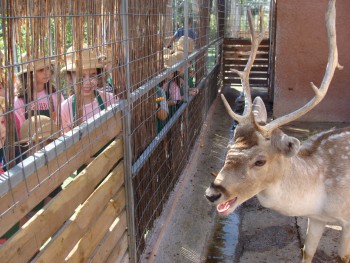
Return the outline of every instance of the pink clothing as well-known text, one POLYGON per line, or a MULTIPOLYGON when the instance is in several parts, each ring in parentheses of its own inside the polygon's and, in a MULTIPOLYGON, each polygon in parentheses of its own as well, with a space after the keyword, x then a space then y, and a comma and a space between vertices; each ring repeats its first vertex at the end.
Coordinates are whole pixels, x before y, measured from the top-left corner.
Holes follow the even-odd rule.
MULTIPOLYGON (((24 99, 22 98, 15 97, 14 105, 15 111, 19 119, 20 126, 18 127, 22 127, 21 126, 25 120, 26 107, 24 99)), ((48 95, 45 90, 38 92, 37 95, 36 110, 40 111, 41 110, 50 110, 50 100, 48 95)), ((58 109, 57 100, 57 93, 53 93, 52 96, 54 110, 56 113, 58 109)), ((35 110, 35 103, 30 103, 30 108, 31 110, 35 110)), ((65 100, 64 99, 64 98, 61 93, 61 101, 65 100)))
MULTIPOLYGON (((66 100, 62 102, 61 106, 61 110, 62 126, 65 132, 69 131, 69 130, 73 129, 73 122, 74 122, 72 106, 72 101, 74 96, 69 96, 66 100)), ((100 112, 100 108, 98 104, 97 98, 95 98, 92 103, 90 103, 84 104, 84 116, 83 120, 85 121, 90 118, 99 113, 100 112)), ((115 103, 119 99, 114 96, 114 94, 97 90, 99 93, 104 103, 105 107, 107 107, 115 103)))
POLYGON ((20 126, 21 124, 19 116, 17 112, 14 112, 15 126, 16 131, 18 136, 17 135, 18 141, 21 137, 20 132, 20 126))
MULTIPOLYGON (((176 83, 175 81, 171 81, 170 83, 169 92, 169 98, 166 98, 169 100, 180 101, 182 100, 181 91, 180 93, 180 88, 176 83)), ((167 83, 166 85, 168 85, 167 83)))

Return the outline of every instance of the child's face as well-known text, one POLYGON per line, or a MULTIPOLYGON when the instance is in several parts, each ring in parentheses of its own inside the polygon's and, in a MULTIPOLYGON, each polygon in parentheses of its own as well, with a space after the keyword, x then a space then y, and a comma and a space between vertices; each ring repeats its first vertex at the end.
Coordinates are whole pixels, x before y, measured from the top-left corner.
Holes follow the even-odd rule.
POLYGON ((0 105, 0 138, 1 136, 0 144, 0 148, 3 148, 4 142, 6 138, 6 125, 4 111, 2 107, 0 105))
POLYGON ((38 70, 35 72, 36 76, 36 81, 37 85, 40 84, 45 84, 50 80, 51 76, 51 67, 49 66, 42 69, 38 70))
MULTIPOLYGON (((93 91, 93 90, 97 89, 97 82, 98 84, 97 75, 97 70, 95 69, 86 69, 82 71, 83 86, 82 88, 83 96, 91 96, 93 91)), ((73 77, 74 83, 77 83, 76 77, 76 73, 73 73, 73 77)))

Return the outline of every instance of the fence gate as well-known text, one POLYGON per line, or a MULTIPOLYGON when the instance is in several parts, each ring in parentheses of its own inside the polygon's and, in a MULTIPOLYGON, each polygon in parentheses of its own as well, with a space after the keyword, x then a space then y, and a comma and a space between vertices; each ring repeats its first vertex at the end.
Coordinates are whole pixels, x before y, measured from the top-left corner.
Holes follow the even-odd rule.
POLYGON ((271 45, 272 42, 270 38, 271 33, 270 28, 271 20, 272 16, 270 0, 232 0, 228 2, 226 18, 226 24, 224 44, 223 50, 224 54, 223 59, 223 81, 224 85, 233 86, 241 86, 241 80, 237 74, 231 71, 232 68, 242 71, 244 68, 249 58, 249 52, 251 48, 250 30, 247 15, 247 9, 250 8, 256 31, 259 31, 259 14, 260 6, 263 6, 263 19, 264 23, 265 37, 261 43, 258 50, 257 55, 250 73, 250 84, 252 88, 259 88, 266 89, 270 95, 271 93, 272 84, 273 76, 272 78, 273 61, 271 61, 271 53, 273 49, 271 45))

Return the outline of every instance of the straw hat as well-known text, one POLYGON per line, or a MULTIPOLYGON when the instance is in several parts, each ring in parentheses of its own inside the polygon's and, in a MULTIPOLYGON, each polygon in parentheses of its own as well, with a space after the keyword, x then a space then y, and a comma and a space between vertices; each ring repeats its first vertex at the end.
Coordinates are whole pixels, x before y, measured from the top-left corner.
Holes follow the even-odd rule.
MULTIPOLYGON (((88 46, 84 45, 82 50, 81 51, 80 50, 82 59, 83 60, 79 61, 79 65, 76 63, 79 56, 77 52, 75 53, 71 53, 66 55, 67 62, 65 66, 61 69, 61 72, 71 71, 73 72, 77 70, 77 68, 81 65, 83 70, 87 69, 91 69, 104 68, 103 61, 100 56, 96 54, 95 50, 89 48, 88 46)), ((73 52, 73 47, 72 49, 70 52, 73 52)), ((67 53, 69 50, 68 48, 67 53)))
POLYGON ((49 66, 53 65, 53 61, 48 58, 47 59, 43 53, 39 51, 38 55, 38 59, 28 57, 28 55, 27 53, 23 53, 20 58, 19 61, 19 63, 21 63, 20 67, 20 71, 16 74, 19 75, 29 71, 30 72, 35 70, 39 70, 49 66))
MULTIPOLYGON (((174 49, 170 49, 166 48, 164 51, 164 57, 163 55, 165 69, 166 68, 168 68, 179 62, 184 59, 185 43, 185 37, 183 36, 179 38, 179 39, 174 45, 174 49)), ((190 38, 188 38, 188 54, 192 53, 195 49, 194 48, 194 40, 190 38)))
POLYGON ((184 52, 180 51, 177 51, 173 52, 173 51, 169 49, 165 49, 164 52, 163 61, 164 59, 164 67, 167 68, 171 67, 177 63, 183 60, 184 58, 184 52))
POLYGON ((35 115, 37 116, 32 116, 31 119, 26 119, 23 123, 20 129, 21 139, 18 143, 26 143, 30 141, 36 142, 35 141, 36 139, 40 140, 44 140, 49 138, 54 139, 58 138, 59 134, 57 133, 58 129, 58 128, 54 121, 52 121, 49 117, 42 115, 35 115), (34 129, 37 127, 37 130, 34 129), (36 122, 36 126, 35 125, 36 122))
MULTIPOLYGON (((185 50, 185 36, 181 36, 178 41, 175 42, 174 46, 174 50, 176 51, 180 51, 184 52, 185 50)), ((194 40, 192 38, 188 37, 188 53, 192 53, 194 51, 195 43, 194 45, 194 40)))

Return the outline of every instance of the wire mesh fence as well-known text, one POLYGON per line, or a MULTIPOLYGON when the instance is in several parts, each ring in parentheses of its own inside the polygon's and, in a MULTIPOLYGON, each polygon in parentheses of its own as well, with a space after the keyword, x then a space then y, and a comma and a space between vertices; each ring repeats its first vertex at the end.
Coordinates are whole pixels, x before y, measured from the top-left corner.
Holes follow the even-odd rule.
POLYGON ((147 237, 185 166, 211 103, 216 96, 221 82, 220 68, 225 9, 225 1, 194 0, 190 1, 90 0, 84 1, 0 0, 0 13, 1 83, 0 87, 1 133, 1 167, 0 193, 2 206, 0 213, 1 235, 4 244, 33 215, 73 181, 80 172, 96 158, 117 136, 115 118, 123 121, 125 175, 129 206, 128 226, 131 232, 129 257, 136 262, 143 250, 147 237), (16 212, 29 198, 33 201, 20 212, 16 212), (39 197, 33 198, 40 187, 44 190, 39 197), (69 147, 75 147, 75 154, 70 154, 69 147))
POLYGON ((244 38, 250 39, 250 32, 249 25, 247 17, 247 10, 250 9, 254 23, 256 28, 254 29, 258 30, 260 25, 259 21, 260 19, 260 8, 262 8, 263 15, 264 31, 265 37, 268 38, 269 36, 270 20, 270 16, 271 0, 232 0, 227 2, 228 3, 228 7, 226 11, 226 19, 225 38, 232 38, 239 39, 241 38, 246 39, 244 38))

